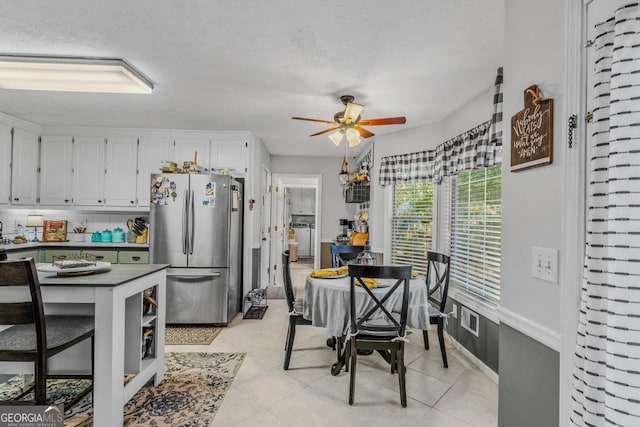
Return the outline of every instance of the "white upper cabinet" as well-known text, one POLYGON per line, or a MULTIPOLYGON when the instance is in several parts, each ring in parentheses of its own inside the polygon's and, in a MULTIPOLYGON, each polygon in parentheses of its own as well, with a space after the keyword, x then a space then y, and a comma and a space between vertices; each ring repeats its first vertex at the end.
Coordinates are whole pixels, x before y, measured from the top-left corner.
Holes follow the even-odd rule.
POLYGON ((138 161, 137 192, 138 206, 145 207, 149 207, 150 203, 150 175, 160 173, 160 162, 172 159, 171 153, 172 143, 170 137, 141 137, 138 144, 138 161))
POLYGON ((105 138, 101 137, 79 137, 74 139, 73 149, 74 153, 74 158, 73 201, 74 205, 87 206, 103 206, 105 197, 104 193, 105 173, 105 138))
POLYGON ((0 124, 0 205, 10 203, 11 183, 11 128, 7 126, 0 124))
POLYGON ((18 129, 14 129, 13 134, 13 144, 11 192, 11 203, 15 205, 35 205, 37 201, 37 197, 39 146, 39 139, 37 135, 18 129))
POLYGON ((43 136, 41 139, 40 196, 40 205, 70 205, 72 201, 72 176, 73 166, 72 159, 73 139, 69 136, 43 136))
POLYGON ((247 173, 248 153, 248 147, 249 137, 246 135, 228 134, 230 135, 216 135, 212 138, 211 161, 212 167, 216 170, 226 170, 233 175, 244 175, 247 173))
POLYGON ((175 134, 174 145, 174 154, 173 158, 180 168, 182 168, 185 161, 194 161, 197 152, 197 164, 203 169, 203 173, 210 168, 210 155, 211 139, 210 135, 193 133, 194 134, 187 133, 185 134, 175 134))
POLYGON ((107 137, 105 166, 106 168, 104 193, 107 206, 128 207, 132 207, 136 206, 137 178, 137 137, 107 137))
POLYGON ((301 188, 301 207, 302 213, 315 214, 315 189, 311 188, 301 188))

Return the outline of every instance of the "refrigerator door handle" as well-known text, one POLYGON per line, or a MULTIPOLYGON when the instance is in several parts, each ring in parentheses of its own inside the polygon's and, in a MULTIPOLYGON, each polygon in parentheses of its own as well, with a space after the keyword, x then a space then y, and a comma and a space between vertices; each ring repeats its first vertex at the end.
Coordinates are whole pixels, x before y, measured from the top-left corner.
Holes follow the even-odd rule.
POLYGON ((195 197, 194 192, 195 191, 191 190, 190 203, 190 216, 191 214, 190 221, 190 243, 189 248, 190 246, 189 253, 191 255, 193 255, 194 242, 195 226, 195 212, 194 201, 195 197))
POLYGON ((187 255, 187 241, 188 225, 188 221, 189 191, 185 189, 184 194, 184 201, 185 199, 182 215, 182 250, 183 254, 187 255))
POLYGON ((178 279, 187 280, 196 280, 205 278, 216 277, 220 277, 222 273, 218 272, 212 272, 214 273, 209 273, 194 275, 175 274, 167 273, 167 277, 173 277, 178 279))

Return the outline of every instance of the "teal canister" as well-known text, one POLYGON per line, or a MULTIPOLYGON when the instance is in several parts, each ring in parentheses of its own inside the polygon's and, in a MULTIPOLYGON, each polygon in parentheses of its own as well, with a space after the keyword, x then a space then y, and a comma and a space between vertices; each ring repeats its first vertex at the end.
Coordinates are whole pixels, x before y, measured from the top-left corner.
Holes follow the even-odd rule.
POLYGON ((104 242, 108 243, 112 242, 112 232, 109 230, 104 230, 101 234, 101 242, 106 243, 104 242))
POLYGON ((120 228, 118 227, 113 230, 112 237, 112 242, 117 243, 123 243, 125 240, 125 235, 124 231, 120 228))
POLYGON ((94 232, 92 235, 91 241, 94 242, 101 242, 102 240, 102 233, 100 232, 94 232))

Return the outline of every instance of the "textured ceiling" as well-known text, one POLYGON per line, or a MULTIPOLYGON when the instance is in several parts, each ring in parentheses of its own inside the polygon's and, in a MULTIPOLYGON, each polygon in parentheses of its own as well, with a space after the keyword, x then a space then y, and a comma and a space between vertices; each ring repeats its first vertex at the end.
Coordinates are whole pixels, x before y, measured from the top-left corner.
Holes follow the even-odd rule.
POLYGON ((0 111, 43 125, 236 130, 249 130, 262 140, 272 154, 340 156, 345 148, 336 148, 325 135, 311 138, 307 135, 324 129, 324 125, 290 120, 291 115, 332 120, 335 113, 343 108, 338 96, 351 93, 364 106, 363 118, 406 115, 407 125, 369 127, 369 131, 380 134, 439 121, 491 86, 502 59, 504 0, 418 0, 392 1, 277 0, 189 1, 111 0, 54 0, 4 2, 0 22, 0 53, 122 57, 148 76, 156 85, 152 95, 124 95, 0 90, 0 111))

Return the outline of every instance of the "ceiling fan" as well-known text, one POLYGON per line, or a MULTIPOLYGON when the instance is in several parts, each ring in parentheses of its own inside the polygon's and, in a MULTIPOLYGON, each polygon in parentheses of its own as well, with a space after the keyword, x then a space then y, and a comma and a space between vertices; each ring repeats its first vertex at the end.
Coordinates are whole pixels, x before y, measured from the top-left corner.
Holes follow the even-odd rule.
POLYGON ((362 119, 360 114, 365 106, 353 102, 355 98, 351 95, 344 95, 339 98, 345 106, 344 110, 336 113, 333 121, 300 117, 292 117, 292 119, 324 123, 333 125, 332 127, 310 135, 315 136, 334 131, 329 137, 336 146, 340 144, 343 136, 347 137, 349 147, 355 147, 361 142, 361 138, 369 138, 375 135, 362 126, 372 126, 402 124, 406 123, 406 117, 394 117, 371 119, 362 119))

